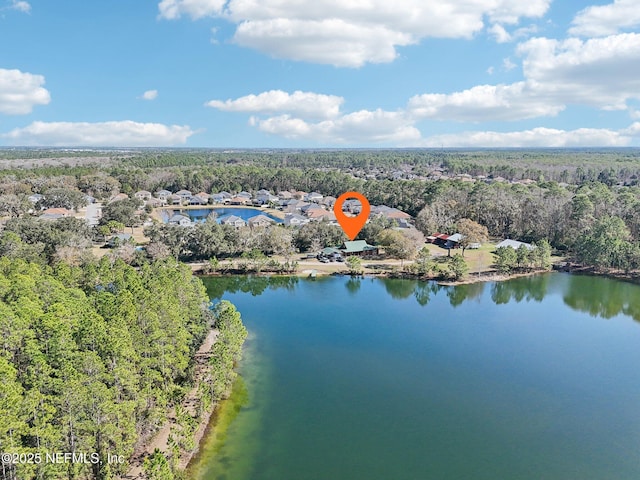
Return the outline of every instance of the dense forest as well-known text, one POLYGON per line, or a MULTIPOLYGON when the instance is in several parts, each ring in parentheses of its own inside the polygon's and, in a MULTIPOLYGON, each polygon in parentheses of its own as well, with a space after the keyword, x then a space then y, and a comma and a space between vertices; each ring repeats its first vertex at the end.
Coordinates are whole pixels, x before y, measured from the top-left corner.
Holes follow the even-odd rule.
MULTIPOLYGON (((90 232, 81 226, 63 222, 51 232, 45 231, 24 215, 32 205, 25 198, 32 193, 46 194, 47 205, 76 206, 79 200, 72 193, 80 191, 104 201, 121 192, 131 195, 140 190, 156 191, 160 189, 213 192, 267 189, 274 191, 294 189, 334 196, 353 189, 366 195, 371 204, 382 204, 401 209, 416 218, 416 227, 427 235, 434 232, 453 233, 468 219, 485 227, 492 238, 512 238, 527 242, 548 241, 552 247, 575 261, 597 267, 633 270, 640 266, 640 186, 640 149, 562 150, 337 150, 171 150, 140 149, 108 152, 110 159, 102 165, 44 166, 14 169, 19 152, 4 150, 1 155, 14 160, 0 174, 0 215, 8 218, 0 247, 6 254, 32 253, 49 259, 72 257, 81 247, 114 231, 108 224, 90 232), (77 226, 77 234, 70 233, 77 226)), ((184 260, 243 255, 256 249, 266 254, 309 250, 314 236, 324 246, 340 240, 339 232, 319 227, 259 237, 208 226, 186 232, 161 226, 148 230, 159 254, 169 253, 184 260)), ((134 213, 138 207, 135 201, 120 201, 105 207, 103 219, 127 226, 141 225, 141 217, 134 213)), ((60 159, 64 152, 39 150, 24 151, 26 157, 60 159)), ((91 151, 78 151, 73 155, 90 157, 91 151)), ((360 239, 376 240, 364 230, 360 239)), ((105 155, 101 150, 92 154, 105 155)))
MULTIPOLYGON (((200 280, 192 276, 190 269, 172 260, 145 263, 136 269, 119 260, 113 262, 106 257, 75 268, 59 261, 54 267, 3 256, 0 260, 0 374, 3 378, 0 393, 0 451, 14 455, 7 460, 3 457, 0 476, 3 480, 57 479, 109 479, 124 473, 137 442, 153 433, 164 422, 169 408, 176 407, 193 386, 193 355, 213 325, 221 332, 213 348, 211 372, 200 387, 201 411, 226 394, 233 377, 233 363, 237 360, 246 332, 234 307, 225 301, 211 312, 207 294, 200 280), (84 460, 55 462, 45 455, 58 452, 86 454, 84 460), (125 462, 108 462, 108 458, 119 458, 125 462)), ((191 430, 183 428, 175 444, 188 446, 191 430)), ((161 478, 173 478, 173 465, 166 463, 168 469, 161 478)), ((156 465, 152 462, 145 467, 151 472, 156 465)), ((184 425, 193 424, 194 418, 187 418, 184 425)))

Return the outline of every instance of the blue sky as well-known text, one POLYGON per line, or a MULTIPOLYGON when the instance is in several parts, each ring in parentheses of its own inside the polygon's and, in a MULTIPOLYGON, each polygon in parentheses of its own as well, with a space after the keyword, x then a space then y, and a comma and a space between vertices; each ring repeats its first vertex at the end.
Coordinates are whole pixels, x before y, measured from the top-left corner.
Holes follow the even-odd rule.
POLYGON ((640 0, 593 1, 509 0, 163 0, 112 0, 105 2, 70 0, 0 0, 0 146, 160 146, 193 147, 528 147, 640 146, 640 0))

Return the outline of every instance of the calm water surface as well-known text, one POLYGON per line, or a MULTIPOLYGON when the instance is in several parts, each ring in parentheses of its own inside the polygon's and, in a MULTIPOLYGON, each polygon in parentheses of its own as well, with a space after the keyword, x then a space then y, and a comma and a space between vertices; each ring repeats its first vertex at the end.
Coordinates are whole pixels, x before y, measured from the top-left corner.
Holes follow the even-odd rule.
POLYGON ((402 280, 328 278, 315 281, 292 278, 214 278, 205 280, 212 299, 230 299, 239 309, 250 333, 233 398, 223 406, 218 424, 204 446, 200 461, 192 469, 190 477, 209 480, 349 480, 458 479, 640 479, 640 287, 609 279, 551 274, 503 282, 452 287, 402 280))
POLYGON ((168 221, 171 216, 177 213, 187 216, 194 222, 204 222, 213 211, 216 215, 216 221, 219 223, 226 218, 232 215, 239 217, 246 221, 252 217, 259 215, 264 215, 281 224, 282 220, 270 214, 255 208, 243 208, 207 207, 209 208, 185 209, 169 209, 161 210, 161 214, 165 223, 168 221))

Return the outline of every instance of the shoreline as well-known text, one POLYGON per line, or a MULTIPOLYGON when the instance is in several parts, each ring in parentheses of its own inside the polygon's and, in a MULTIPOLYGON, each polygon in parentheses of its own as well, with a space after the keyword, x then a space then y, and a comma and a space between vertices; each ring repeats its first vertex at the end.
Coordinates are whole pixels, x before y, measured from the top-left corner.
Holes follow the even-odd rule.
MULTIPOLYGON (((155 433, 141 440, 135 447, 127 473, 119 478, 126 480, 141 480, 145 479, 143 468, 144 459, 158 449, 167 457, 170 451, 169 440, 173 428, 176 424, 176 407, 167 412, 167 417, 165 421, 155 433)), ((194 359, 195 364, 194 385, 180 405, 192 415, 200 381, 207 372, 209 367, 208 363, 211 353, 211 348, 216 341, 219 331, 212 327, 195 354, 194 359)), ((213 404, 211 408, 198 419, 198 426, 194 432, 194 440, 195 448, 190 451, 182 451, 178 457, 177 462, 178 469, 184 471, 191 460, 198 451, 207 426, 211 417, 216 410, 218 404, 213 404)))

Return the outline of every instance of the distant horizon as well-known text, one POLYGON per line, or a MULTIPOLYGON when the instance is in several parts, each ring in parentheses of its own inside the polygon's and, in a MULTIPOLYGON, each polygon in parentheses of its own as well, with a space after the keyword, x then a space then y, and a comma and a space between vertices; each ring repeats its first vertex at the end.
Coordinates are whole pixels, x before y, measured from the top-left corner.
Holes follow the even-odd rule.
POLYGON ((572 147, 444 147, 205 147, 191 147, 185 146, 163 147, 129 146, 0 146, 0 150, 20 151, 25 150, 50 151, 159 151, 217 151, 221 152, 248 151, 265 151, 269 152, 280 151, 400 151, 457 151, 468 152, 481 151, 485 152, 498 151, 556 151, 560 152, 571 151, 589 151, 593 152, 604 151, 610 152, 615 151, 640 151, 640 146, 594 146, 572 147))

